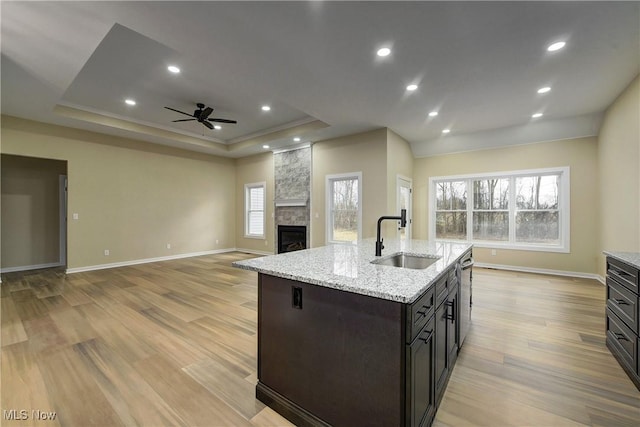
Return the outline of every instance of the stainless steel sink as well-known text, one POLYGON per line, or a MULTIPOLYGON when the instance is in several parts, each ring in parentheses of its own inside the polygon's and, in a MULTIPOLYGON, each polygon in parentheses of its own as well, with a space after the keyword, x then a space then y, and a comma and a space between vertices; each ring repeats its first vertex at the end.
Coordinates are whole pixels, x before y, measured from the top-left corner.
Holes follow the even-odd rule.
POLYGON ((392 255, 377 259, 370 262, 373 264, 383 265, 397 267, 413 269, 425 269, 441 258, 440 256, 430 255, 414 255, 403 253, 397 253, 392 255))

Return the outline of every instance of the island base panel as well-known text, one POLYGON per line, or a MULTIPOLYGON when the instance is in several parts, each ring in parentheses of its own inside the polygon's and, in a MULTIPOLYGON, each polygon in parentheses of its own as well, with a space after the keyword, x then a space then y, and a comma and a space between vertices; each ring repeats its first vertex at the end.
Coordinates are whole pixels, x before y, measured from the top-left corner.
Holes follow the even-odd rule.
POLYGON ((375 426, 404 425, 404 351, 405 325, 403 307, 400 303, 313 285, 267 275, 260 274, 259 281, 258 326, 259 330, 258 351, 258 398, 285 416, 298 408, 329 424, 336 426, 368 425, 375 426))

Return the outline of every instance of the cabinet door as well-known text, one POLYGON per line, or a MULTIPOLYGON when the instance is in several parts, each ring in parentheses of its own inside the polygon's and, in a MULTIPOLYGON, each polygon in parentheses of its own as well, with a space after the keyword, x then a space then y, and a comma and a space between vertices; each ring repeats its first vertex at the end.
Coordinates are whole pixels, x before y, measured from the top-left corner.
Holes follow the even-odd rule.
POLYGON ((423 425, 429 425, 435 412, 434 367, 433 363, 434 347, 434 316, 431 316, 427 323, 410 346, 407 354, 409 358, 408 369, 408 380, 407 387, 408 421, 407 426, 416 427, 423 425))
POLYGON ((448 327, 448 307, 446 303, 442 303, 436 310, 435 317, 435 343, 434 368, 436 399, 436 405, 439 403, 445 388, 448 376, 448 367, 447 363, 448 349, 447 343, 448 327))

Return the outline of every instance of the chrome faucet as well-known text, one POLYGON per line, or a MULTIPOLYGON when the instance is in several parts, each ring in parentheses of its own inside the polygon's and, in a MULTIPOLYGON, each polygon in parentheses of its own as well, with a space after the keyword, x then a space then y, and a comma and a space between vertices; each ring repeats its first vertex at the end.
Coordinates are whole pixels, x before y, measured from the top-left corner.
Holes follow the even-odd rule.
POLYGON ((402 228, 406 227, 406 209, 401 209, 401 216, 383 216, 378 219, 377 226, 377 236, 376 243, 375 256, 381 256, 382 249, 384 249, 383 240, 381 237, 381 222, 384 220, 399 220, 402 228))

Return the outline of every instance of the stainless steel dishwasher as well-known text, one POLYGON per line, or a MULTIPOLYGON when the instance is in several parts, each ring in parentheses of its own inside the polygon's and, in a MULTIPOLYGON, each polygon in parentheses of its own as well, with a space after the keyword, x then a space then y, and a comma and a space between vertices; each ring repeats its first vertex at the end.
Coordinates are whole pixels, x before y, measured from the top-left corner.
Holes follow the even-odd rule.
POLYGON ((463 343, 470 326, 471 319, 472 297, 472 271, 474 263, 471 250, 464 255, 459 265, 458 271, 460 284, 460 301, 459 334, 459 346, 462 346, 463 343))

